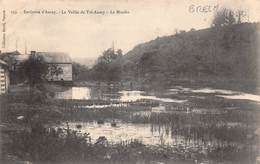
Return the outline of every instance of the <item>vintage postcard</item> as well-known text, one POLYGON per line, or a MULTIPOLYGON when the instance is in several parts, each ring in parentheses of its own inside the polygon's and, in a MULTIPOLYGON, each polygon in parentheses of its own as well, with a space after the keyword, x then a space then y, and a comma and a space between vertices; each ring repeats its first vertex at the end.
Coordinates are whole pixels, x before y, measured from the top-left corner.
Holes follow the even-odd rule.
POLYGON ((260 164, 260 10, 260 0, 254 0, 102 0, 0 0, 0 163, 7 164, 260 164))

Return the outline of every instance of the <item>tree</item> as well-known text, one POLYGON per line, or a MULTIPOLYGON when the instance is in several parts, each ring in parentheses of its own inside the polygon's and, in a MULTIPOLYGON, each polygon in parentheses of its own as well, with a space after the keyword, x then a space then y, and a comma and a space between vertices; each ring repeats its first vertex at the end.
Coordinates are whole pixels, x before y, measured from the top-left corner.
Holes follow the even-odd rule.
POLYGON ((28 99, 30 103, 37 103, 42 102, 45 100, 46 96, 45 89, 43 85, 42 85, 45 80, 48 73, 49 72, 47 63, 44 60, 42 56, 31 55, 28 60, 24 61, 21 65, 21 71, 22 73, 28 81, 29 87, 29 99, 28 99))
POLYGON ((37 84, 40 84, 46 80, 46 75, 47 75, 49 71, 48 70, 48 66, 46 62, 44 60, 42 56, 31 55, 28 60, 25 61, 22 65, 23 74, 27 77, 30 88, 34 88, 37 84))
POLYGON ((234 11, 231 10, 226 8, 224 8, 216 12, 213 19, 212 24, 213 27, 219 27, 229 25, 235 24, 236 22, 234 11))
POLYGON ((74 62, 72 63, 72 67, 73 79, 76 80, 87 80, 89 78, 90 74, 88 67, 84 65, 79 64, 79 63, 74 62))
POLYGON ((120 49, 119 48, 116 52, 118 56, 118 57, 122 57, 123 55, 123 51, 120 49))
POLYGON ((213 28, 214 27, 218 27, 230 25, 235 24, 240 24, 245 21, 248 16, 247 14, 244 10, 240 9, 236 10, 226 9, 228 8, 224 8, 220 10, 216 12, 215 12, 212 23, 213 28))
POLYGON ((242 22, 246 21, 247 17, 248 17, 247 13, 243 10, 240 9, 236 11, 236 20, 237 18, 236 22, 237 24, 241 24, 242 22))
POLYGON ((161 76, 163 76, 167 68, 167 60, 166 60, 163 58, 161 56, 158 51, 151 51, 149 52, 144 52, 139 61, 137 64, 138 68, 139 78, 146 78, 144 79, 149 81, 156 80, 162 80, 162 78, 158 79, 155 78, 159 75, 161 76))
POLYGON ((121 66, 120 59, 121 59, 123 54, 121 49, 118 49, 115 53, 115 50, 110 48, 110 49, 105 50, 102 55, 98 58, 96 63, 93 67, 92 71, 92 75, 93 79, 97 80, 106 81, 116 81, 120 80, 121 74, 121 66))
POLYGON ((110 49, 105 50, 102 55, 102 56, 99 57, 97 61, 97 64, 102 63, 110 64, 108 63, 110 63, 117 58, 117 55, 114 50, 110 48, 110 49))

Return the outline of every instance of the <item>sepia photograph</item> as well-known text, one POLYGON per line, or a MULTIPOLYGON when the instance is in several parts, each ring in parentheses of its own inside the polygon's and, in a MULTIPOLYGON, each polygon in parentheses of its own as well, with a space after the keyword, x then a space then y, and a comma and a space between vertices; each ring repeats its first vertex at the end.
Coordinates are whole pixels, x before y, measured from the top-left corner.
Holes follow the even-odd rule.
POLYGON ((260 0, 111 0, 0 0, 0 164, 7 164, 260 164, 260 0))

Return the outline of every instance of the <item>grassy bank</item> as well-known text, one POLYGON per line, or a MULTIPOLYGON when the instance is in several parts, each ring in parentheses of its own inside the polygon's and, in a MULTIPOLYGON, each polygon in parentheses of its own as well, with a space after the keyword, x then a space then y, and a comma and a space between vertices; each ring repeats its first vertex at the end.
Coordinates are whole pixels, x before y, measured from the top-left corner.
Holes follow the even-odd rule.
POLYGON ((181 145, 176 147, 162 146, 147 146, 136 140, 131 140, 131 141, 112 144, 107 141, 105 137, 101 137, 97 140, 91 143, 91 137, 87 134, 82 134, 72 130, 68 127, 63 129, 59 128, 60 129, 45 128, 39 124, 36 129, 35 127, 29 132, 24 131, 11 133, 10 136, 12 143, 3 149, 8 153, 9 152, 23 160, 30 161, 34 163, 78 163, 105 163, 110 164, 119 163, 117 164, 126 163, 132 164, 139 163, 159 163, 157 162, 166 163, 194 163, 211 159, 217 161, 212 163, 222 162, 231 160, 236 163, 242 163, 253 162, 254 155, 250 147, 246 147, 238 148, 234 146, 219 146, 207 153, 203 152, 202 148, 195 151, 188 151, 183 147, 181 145))

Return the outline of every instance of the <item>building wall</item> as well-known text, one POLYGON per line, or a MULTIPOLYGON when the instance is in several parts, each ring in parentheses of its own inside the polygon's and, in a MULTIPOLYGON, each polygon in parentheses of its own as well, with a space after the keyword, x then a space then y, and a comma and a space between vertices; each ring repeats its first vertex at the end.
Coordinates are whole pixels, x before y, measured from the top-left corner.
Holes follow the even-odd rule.
POLYGON ((6 68, 1 65, 0 66, 0 95, 3 94, 7 93, 8 91, 10 79, 9 81, 9 73, 7 69, 8 68, 6 68))
MULTIPOLYGON (((47 75, 47 79, 50 81, 70 81, 74 80, 72 78, 72 64, 70 63, 60 63, 56 64, 59 69, 60 67, 63 71, 63 73, 59 74, 57 76, 55 75, 53 76, 49 75, 51 74, 47 75)), ((53 63, 48 64, 50 65, 53 63)), ((54 62, 53 64, 55 64, 54 62)))

